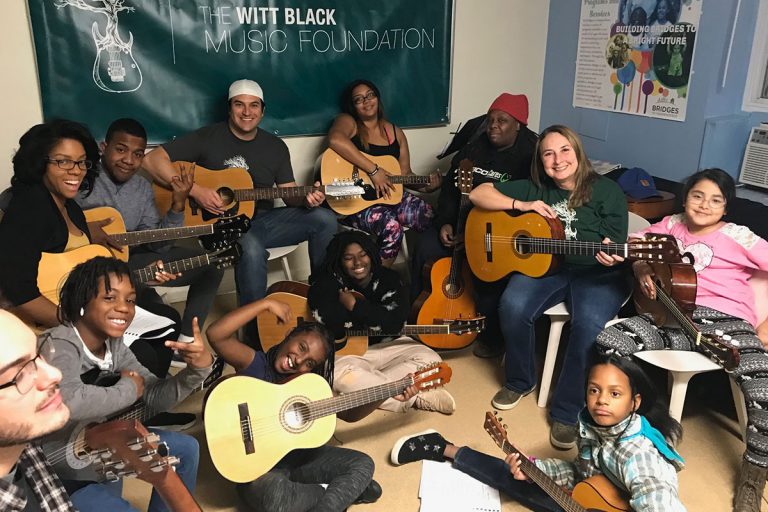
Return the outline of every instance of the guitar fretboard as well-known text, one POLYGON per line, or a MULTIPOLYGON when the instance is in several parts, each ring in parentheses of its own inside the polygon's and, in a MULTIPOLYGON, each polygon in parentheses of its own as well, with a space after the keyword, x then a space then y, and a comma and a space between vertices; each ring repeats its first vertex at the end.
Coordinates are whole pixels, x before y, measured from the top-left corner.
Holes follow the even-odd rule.
POLYGON ((626 258, 655 260, 660 258, 658 253, 650 252, 643 254, 643 250, 650 250, 653 242, 606 243, 583 241, 519 236, 513 237, 503 237, 486 234, 486 245, 490 248, 491 242, 506 238, 510 240, 518 251, 524 253, 595 256, 600 251, 610 255, 619 255, 626 258))
POLYGON ((450 334, 450 325, 405 325, 400 332, 387 334, 377 330, 367 329, 348 329, 345 331, 348 336, 395 336, 419 334, 450 334))
POLYGON ((130 246, 163 241, 202 236, 214 233, 214 225, 203 225, 197 226, 155 229, 114 234, 109 237, 119 244, 130 246))
POLYGON ((265 188, 243 189, 238 189, 234 191, 235 197, 238 201, 251 201, 272 199, 279 198, 285 198, 304 197, 309 193, 314 191, 323 190, 323 187, 303 186, 297 186, 293 187, 279 187, 265 188))
MULTIPOLYGON (((210 255, 204 254, 203 255, 167 262, 163 262, 163 270, 170 273, 180 273, 211 264, 210 255)), ((155 274, 161 270, 157 265, 151 265, 149 266, 135 270, 134 274, 140 282, 145 284, 155 279, 155 274)))
POLYGON ((397 184, 409 185, 420 184, 430 184, 430 176, 414 175, 390 175, 389 179, 392 183, 397 184))
MULTIPOLYGON (((510 443, 505 439, 501 441, 500 448, 507 454, 518 453, 521 464, 521 469, 525 475, 543 490, 567 512, 588 512, 584 508, 575 501, 568 492, 558 485, 543 471, 534 463, 522 454, 510 443)), ((493 433, 491 433, 492 437, 499 443, 499 441, 493 433)))

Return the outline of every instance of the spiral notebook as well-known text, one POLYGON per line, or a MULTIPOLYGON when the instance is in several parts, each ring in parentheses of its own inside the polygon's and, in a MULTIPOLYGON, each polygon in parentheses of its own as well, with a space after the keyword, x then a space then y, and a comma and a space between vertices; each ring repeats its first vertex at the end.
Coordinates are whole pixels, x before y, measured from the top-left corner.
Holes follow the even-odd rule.
POLYGON ((420 512, 444 512, 448 510, 452 512, 501 512, 500 496, 498 490, 482 483, 468 475, 456 469, 448 462, 442 463, 428 460, 424 460, 422 464, 422 472, 419 493, 421 501, 420 512))

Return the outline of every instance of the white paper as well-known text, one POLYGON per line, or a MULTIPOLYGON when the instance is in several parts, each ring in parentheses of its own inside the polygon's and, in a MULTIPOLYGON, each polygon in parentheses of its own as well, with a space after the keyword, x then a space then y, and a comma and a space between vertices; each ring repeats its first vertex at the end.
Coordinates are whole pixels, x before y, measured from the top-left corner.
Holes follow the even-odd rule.
POLYGON ((157 315, 137 306, 136 305, 134 319, 129 325, 123 336, 123 341, 126 346, 130 347, 133 342, 145 333, 166 327, 168 328, 160 334, 159 338, 173 331, 173 327, 174 322, 169 318, 157 315))
POLYGON ((448 462, 442 463, 428 460, 424 460, 422 464, 422 472, 419 493, 421 500, 420 512, 444 512, 448 510, 455 512, 501 512, 500 496, 498 490, 480 482, 472 477, 456 469, 448 462))

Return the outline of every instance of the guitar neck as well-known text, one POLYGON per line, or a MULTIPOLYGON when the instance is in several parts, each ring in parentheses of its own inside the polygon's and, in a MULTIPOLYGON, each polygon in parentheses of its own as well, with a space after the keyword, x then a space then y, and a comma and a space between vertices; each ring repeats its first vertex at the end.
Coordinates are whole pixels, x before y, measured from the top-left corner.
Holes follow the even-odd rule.
POLYGON ((415 175, 411 174, 412 175, 390 175, 390 181, 395 184, 412 185, 425 184, 425 185, 430 183, 430 176, 415 175))
POLYGON ((504 440, 501 446, 502 450, 507 454, 511 454, 515 453, 519 455, 520 467, 524 474, 543 490, 567 512, 586 512, 586 510, 577 503, 565 489, 558 485, 543 471, 533 462, 523 455, 508 441, 504 440))
POLYGON ((423 334, 450 334, 450 325, 410 325, 406 324, 400 332, 396 333, 387 334, 377 330, 365 329, 348 329, 345 331, 348 336, 378 336, 376 337, 387 336, 414 335, 423 334))
POLYGON ((625 258, 633 258, 630 248, 631 244, 627 243, 611 243, 605 244, 597 242, 530 237, 519 237, 513 237, 514 245, 523 253, 593 256, 602 251, 610 255, 619 255, 625 258))
POLYGON ((150 482, 158 492, 165 503, 172 512, 202 512, 201 508, 184 484, 175 470, 168 469, 161 478, 154 479, 150 482))
MULTIPOLYGON (((169 262, 163 262, 163 270, 167 272, 175 274, 180 273, 211 264, 210 256, 206 254, 197 256, 169 262)), ((157 265, 151 265, 140 269, 134 270, 134 275, 140 282, 145 284, 155 279, 155 274, 161 270, 157 265)))
POLYGON ((368 388, 317 401, 310 402, 306 405, 309 411, 309 420, 314 420, 326 416, 355 408, 360 406, 387 399, 395 396, 401 393, 409 386, 415 383, 414 378, 409 376, 394 382, 384 384, 368 388))
POLYGON ((279 198, 288 198, 303 197, 311 192, 319 190, 324 190, 324 187, 304 186, 296 186, 294 187, 277 187, 265 188, 239 189, 235 190, 235 198, 239 201, 252 201, 265 200, 279 198))
POLYGON ((114 234, 109 237, 121 245, 128 246, 141 245, 141 244, 171 240, 196 237, 214 233, 214 225, 203 225, 197 226, 155 229, 114 234))

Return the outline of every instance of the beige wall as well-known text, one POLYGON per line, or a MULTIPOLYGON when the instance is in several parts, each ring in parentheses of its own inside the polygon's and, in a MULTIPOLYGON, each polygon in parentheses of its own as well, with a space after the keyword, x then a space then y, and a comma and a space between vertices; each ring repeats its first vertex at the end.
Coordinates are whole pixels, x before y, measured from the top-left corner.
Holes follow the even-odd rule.
MULTIPOLYGON (((424 173, 436 166, 435 156, 441 149, 458 123, 482 113, 499 92, 504 91, 527 94, 530 102, 530 127, 538 130, 547 35, 549 0, 456 0, 451 112, 452 123, 448 126, 406 130, 411 150, 413 170, 424 173)), ((29 127, 41 121, 42 117, 26 0, 3 0, 5 27, 0 33, 0 66, 3 76, 0 82, 0 111, 2 115, 0 126, 0 191, 8 185, 12 172, 10 161, 20 136, 29 127)), ((324 141, 322 137, 298 137, 287 139, 298 182, 305 182, 324 141)))

